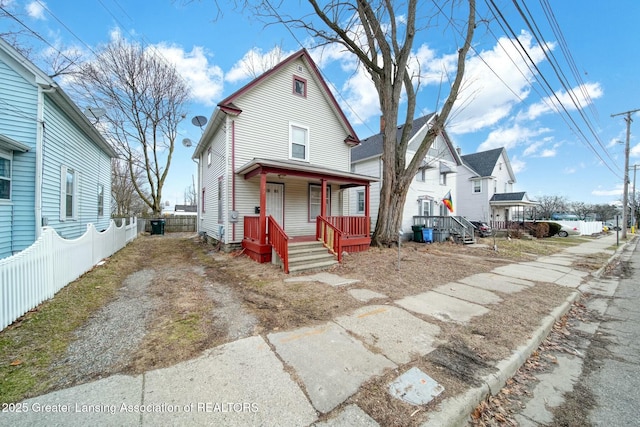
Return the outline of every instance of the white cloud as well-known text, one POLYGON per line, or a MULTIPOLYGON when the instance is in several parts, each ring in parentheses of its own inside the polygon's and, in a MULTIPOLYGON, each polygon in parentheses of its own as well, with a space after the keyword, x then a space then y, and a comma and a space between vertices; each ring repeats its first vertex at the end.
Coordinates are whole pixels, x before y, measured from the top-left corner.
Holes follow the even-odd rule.
POLYGON ((261 48, 255 47, 248 51, 240 60, 235 63, 225 76, 225 82, 235 83, 255 78, 272 68, 290 55, 294 53, 293 51, 283 51, 281 46, 276 46, 267 52, 263 52, 261 48))
POLYGON ((571 89, 571 94, 563 90, 556 92, 554 96, 545 97, 539 102, 530 106, 521 118, 533 120, 544 114, 551 113, 562 113, 565 109, 572 112, 578 108, 584 108, 603 95, 603 91, 599 83, 588 83, 571 89))
POLYGON ((601 187, 599 187, 591 192, 592 195, 599 196, 622 196, 623 192, 623 188, 621 183, 614 188, 610 189, 604 189, 601 187))
POLYGON ((536 130, 522 126, 516 123, 513 126, 506 128, 505 127, 496 129, 490 132, 485 141, 480 144, 477 151, 483 151, 495 148, 503 147, 508 150, 517 146, 528 143, 532 139, 537 138, 541 135, 551 131, 547 128, 540 128, 536 130))
POLYGON ((194 46, 190 52, 185 51, 182 47, 160 43, 152 48, 156 50, 165 58, 176 67, 177 71, 185 80, 190 87, 192 100, 203 104, 209 106, 215 105, 221 96, 223 89, 223 73, 220 67, 215 65, 210 64, 204 47, 194 46))
MULTIPOLYGON (((526 99, 529 95, 533 76, 531 69, 525 63, 518 44, 506 37, 501 37, 496 45, 490 50, 481 52, 477 55, 468 59, 463 84, 451 117, 451 122, 447 128, 448 132, 461 134, 472 132, 494 125, 504 118, 509 116, 514 106, 526 99)), ((534 45, 532 38, 528 33, 522 32, 518 39, 527 51, 528 56, 537 64, 545 59, 543 48, 538 45, 534 45)), ((547 45, 551 50, 554 45, 547 45)), ((450 72, 456 72, 454 67, 450 72)))
POLYGON ((540 157, 546 158, 551 157, 555 157, 557 153, 557 150, 554 148, 550 149, 546 149, 544 150, 540 153, 540 157))
POLYGON ((510 161, 511 167, 513 171, 516 175, 526 169, 526 162, 520 160, 517 156, 513 156, 510 161))
POLYGON ((537 141, 528 145, 526 149, 524 150, 523 155, 526 156, 531 156, 536 154, 539 148, 543 145, 543 141, 537 141))
POLYGON ((45 11, 46 3, 39 1, 33 1, 28 3, 25 7, 25 9, 29 17, 38 20, 46 20, 45 11))
POLYGON ((630 148, 630 157, 640 157, 640 143, 630 148))
POLYGON ((345 82, 342 88, 342 96, 347 104, 345 112, 352 124, 359 125, 364 123, 369 119, 380 115, 380 106, 378 94, 370 77, 363 67, 358 67, 357 71, 345 82))

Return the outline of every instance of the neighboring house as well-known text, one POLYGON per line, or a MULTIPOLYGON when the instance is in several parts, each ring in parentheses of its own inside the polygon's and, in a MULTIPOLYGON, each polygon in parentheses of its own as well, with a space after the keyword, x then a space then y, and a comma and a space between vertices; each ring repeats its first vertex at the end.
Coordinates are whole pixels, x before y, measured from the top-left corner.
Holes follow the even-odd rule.
POLYGON ((198 161, 198 185, 199 189, 198 230, 227 247, 243 246, 245 254, 260 262, 272 262, 272 249, 288 272, 286 246, 299 241, 321 239, 340 258, 343 251, 365 250, 370 243, 368 205, 369 184, 376 178, 350 173, 351 147, 360 142, 307 51, 303 48, 219 103, 206 128, 192 157, 198 161), (352 187, 363 187, 365 212, 359 217, 343 217, 348 211, 348 190, 352 187))
MULTIPOLYGON (((445 217, 458 215, 456 180, 455 176, 457 169, 462 163, 459 156, 447 134, 444 132, 435 139, 411 184, 406 199, 402 219, 402 230, 406 237, 411 232, 415 217, 445 217), (450 211, 442 201, 449 193, 453 202, 453 212, 450 211)), ((360 145, 352 149, 352 171, 359 173, 378 177, 382 177, 383 123, 381 121, 381 132, 362 141, 360 145)), ((414 120, 410 135, 410 140, 407 152, 407 163, 412 159, 419 145, 430 128, 435 115, 433 113, 414 120)), ((380 202, 380 192, 381 182, 377 182, 371 185, 371 215, 374 220, 374 228, 380 202)), ((361 190, 351 190, 355 193, 352 199, 351 211, 357 213, 362 212, 363 207, 361 202, 364 196, 361 190)), ((399 141, 404 125, 397 127, 396 135, 399 141)))
POLYGON ((84 234, 90 222, 99 230, 106 229, 110 224, 111 176, 111 158, 117 155, 56 82, 0 38, 0 258, 9 256, 27 248, 40 236, 43 226, 52 227, 63 238, 75 238, 84 234))
POLYGON ((513 184, 517 181, 506 151, 503 147, 490 150, 461 156, 463 163, 457 175, 458 183, 458 213, 470 220, 487 222, 496 228, 506 228, 507 221, 522 221, 526 216, 526 210, 535 206, 537 204, 530 200, 525 192, 513 192, 513 184))

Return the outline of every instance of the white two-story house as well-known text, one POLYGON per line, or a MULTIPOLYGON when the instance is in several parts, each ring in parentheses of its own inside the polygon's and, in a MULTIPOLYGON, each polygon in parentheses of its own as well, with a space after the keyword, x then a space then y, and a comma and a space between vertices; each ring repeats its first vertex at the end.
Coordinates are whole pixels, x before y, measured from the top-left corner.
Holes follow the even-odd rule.
POLYGON ((369 202, 370 186, 375 178, 351 172, 351 149, 360 142, 308 52, 303 48, 220 102, 211 117, 193 155, 198 164, 199 207, 198 212, 198 230, 227 247, 242 246, 244 253, 259 262, 271 262, 276 256, 288 273, 289 248, 297 242, 320 241, 340 260, 342 253, 366 250, 370 242, 369 202), (348 217, 348 188, 362 188, 364 212, 361 216, 348 217))

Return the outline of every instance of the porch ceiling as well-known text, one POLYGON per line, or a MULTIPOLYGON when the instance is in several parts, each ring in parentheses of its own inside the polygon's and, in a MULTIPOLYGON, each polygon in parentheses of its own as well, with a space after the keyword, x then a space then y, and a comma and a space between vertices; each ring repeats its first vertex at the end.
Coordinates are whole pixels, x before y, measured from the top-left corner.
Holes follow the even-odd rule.
POLYGON ((304 163, 293 161, 274 160, 254 158, 253 160, 242 166, 237 170, 237 174, 244 175, 245 180, 261 174, 268 174, 298 178, 319 180, 324 179, 330 182, 339 184, 344 187, 369 185, 370 183, 379 181, 379 179, 374 177, 315 166, 304 163))

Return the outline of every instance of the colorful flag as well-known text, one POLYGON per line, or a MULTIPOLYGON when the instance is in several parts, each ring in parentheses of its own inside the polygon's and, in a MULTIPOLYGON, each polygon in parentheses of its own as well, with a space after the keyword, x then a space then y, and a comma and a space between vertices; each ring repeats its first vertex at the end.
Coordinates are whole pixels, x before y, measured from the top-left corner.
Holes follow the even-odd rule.
POLYGON ((442 200, 442 201, 447 207, 450 212, 453 212, 453 207, 451 195, 451 192, 449 191, 442 200))

